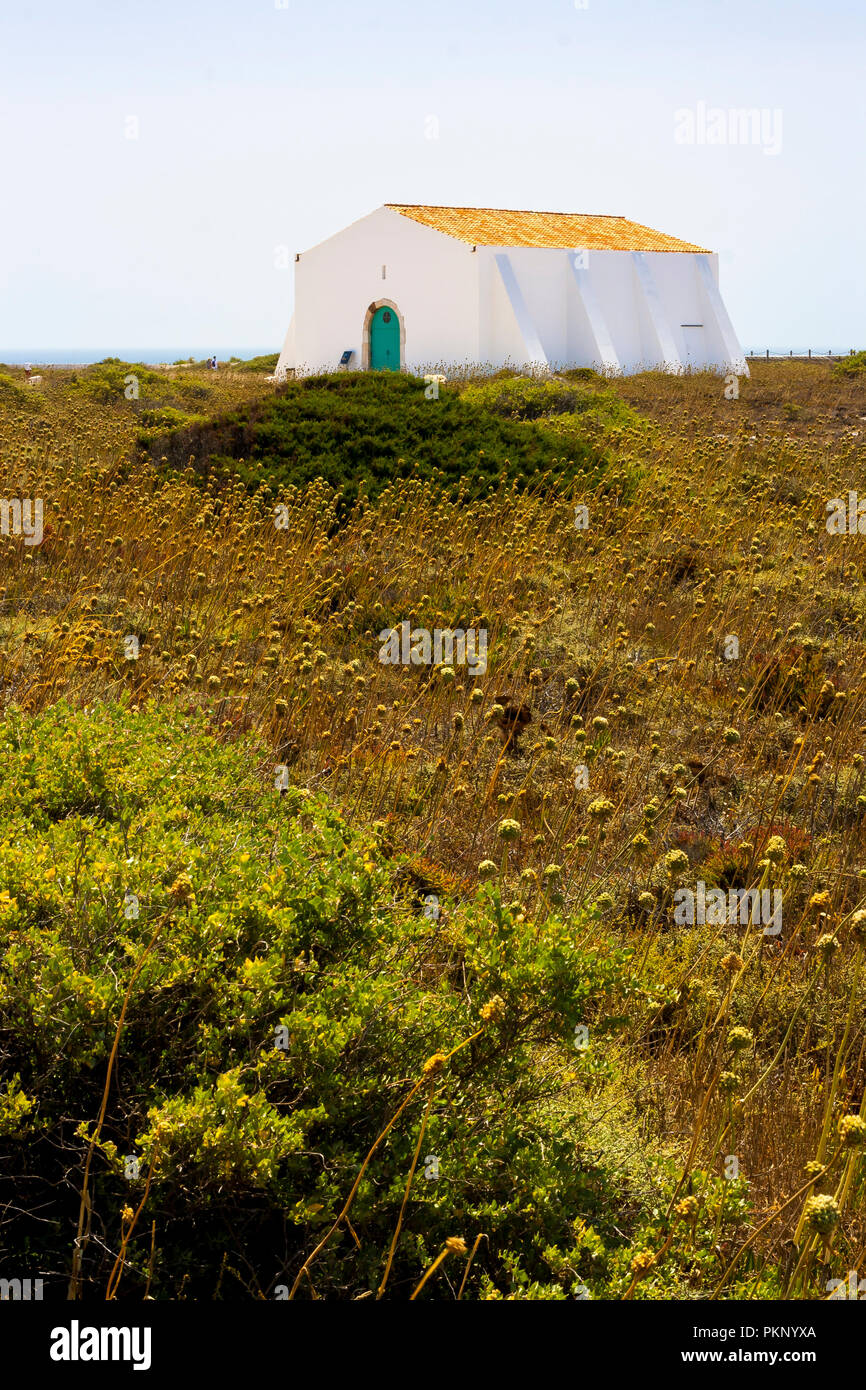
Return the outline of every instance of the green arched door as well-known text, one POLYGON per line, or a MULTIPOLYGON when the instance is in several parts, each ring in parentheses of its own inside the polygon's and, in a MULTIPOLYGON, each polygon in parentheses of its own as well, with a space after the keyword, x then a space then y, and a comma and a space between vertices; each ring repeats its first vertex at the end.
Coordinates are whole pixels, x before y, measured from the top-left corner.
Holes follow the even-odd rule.
POLYGON ((393 309, 382 307, 374 312, 370 325, 370 369, 379 369, 400 370, 400 327, 397 313, 393 309))

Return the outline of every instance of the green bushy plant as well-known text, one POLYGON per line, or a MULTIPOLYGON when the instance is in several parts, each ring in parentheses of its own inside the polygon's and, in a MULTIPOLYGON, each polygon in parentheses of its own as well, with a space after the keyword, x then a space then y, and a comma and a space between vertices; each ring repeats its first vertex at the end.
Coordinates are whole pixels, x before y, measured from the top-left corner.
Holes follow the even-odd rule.
POLYGON ((832 371, 835 376, 857 378, 866 373, 866 350, 861 350, 848 356, 833 365, 832 371))
POLYGON ((279 352, 261 355, 247 360, 231 358, 229 365, 232 370, 244 372, 260 372, 273 373, 279 359, 279 352))
MULTIPOLYGON (((114 404, 128 400, 134 402, 138 413, 159 414, 159 408, 166 410, 206 400, 211 396, 211 389, 200 381, 190 380, 182 375, 171 375, 140 363, 131 363, 110 357, 84 371, 76 372, 69 378, 66 388, 72 395, 103 404, 114 404), (127 390, 138 394, 127 395, 127 390)), ((186 421, 187 416, 181 415, 177 418, 170 416, 159 423, 166 427, 186 421)), ((156 422, 145 418, 144 423, 156 422)))
POLYGON ((39 412, 43 407, 43 403, 37 391, 27 387, 6 372, 0 371, 0 404, 7 406, 13 406, 31 412, 39 412))
POLYGON ((420 1080, 417 1096, 382 1144, 358 1189, 350 1216, 362 1248, 342 1226, 311 1271, 317 1293, 342 1297, 377 1286, 427 1105, 423 1151, 442 1164, 436 1181, 416 1172, 389 1288, 405 1297, 449 1237, 485 1234, 470 1286, 511 1294, 515 1260, 540 1297, 565 1297, 577 1276, 568 1272, 574 1220, 583 1213, 610 1240, 621 1182, 588 1154, 578 1157, 582 1063, 569 1045, 576 1021, 604 1017, 608 1001, 626 992, 627 950, 582 950, 580 922, 550 916, 541 930, 488 886, 434 922, 401 896, 396 869, 372 834, 356 833, 325 801, 300 791, 279 792, 253 744, 221 745, 192 715, 106 704, 78 714, 60 703, 35 719, 12 713, 3 724, 0 787, 0 1047, 10 1083, 0 1111, 9 1160, 0 1174, 0 1201, 8 1202, 4 1261, 63 1272, 72 1254, 88 1149, 93 1152, 86 1203, 99 1238, 84 1242, 82 1291, 102 1297, 115 1255, 127 1238, 123 1279, 130 1295, 213 1297, 225 1257, 235 1271, 220 1296, 256 1297, 288 1282, 338 1213, 373 1143, 420 1080), (99 1103, 112 1064, 113 1077, 102 1123, 99 1103), (138 1177, 124 1176, 128 1155, 138 1159, 138 1177), (146 1193, 140 1226, 128 1225, 146 1193), (13 1197, 25 1183, 27 1207, 13 1197))
MULTIPOLYGON (((416 476, 426 480, 435 478, 452 493, 461 490, 470 498, 485 495, 503 483, 527 486, 547 472, 565 485, 576 478, 591 487, 603 476, 612 456, 604 430, 581 429, 576 415, 570 431, 550 429, 547 420, 505 417, 495 404, 510 382, 463 390, 441 388, 438 400, 426 399, 423 379, 388 372, 321 375, 290 382, 274 396, 203 425, 141 438, 140 443, 155 458, 166 458, 171 466, 185 466, 191 454, 200 470, 228 466, 253 487, 265 477, 273 477, 277 485, 303 485, 321 477, 340 492, 346 507, 363 491, 373 501, 393 479, 416 476)), ((630 414, 621 403, 616 410, 598 393, 591 393, 593 402, 604 404, 609 424, 630 414)), ((582 390, 550 383, 554 400, 562 401, 562 389, 577 400, 582 390)), ((518 384, 517 395, 525 391, 533 401, 534 383, 518 384)))
POLYGON ((592 382, 580 377, 575 380, 572 372, 572 378, 534 378, 518 376, 467 386, 462 393, 464 401, 481 407, 506 419, 529 421, 553 416, 589 413, 597 417, 602 416, 611 423, 633 423, 637 416, 614 391, 604 388, 600 380, 592 382))

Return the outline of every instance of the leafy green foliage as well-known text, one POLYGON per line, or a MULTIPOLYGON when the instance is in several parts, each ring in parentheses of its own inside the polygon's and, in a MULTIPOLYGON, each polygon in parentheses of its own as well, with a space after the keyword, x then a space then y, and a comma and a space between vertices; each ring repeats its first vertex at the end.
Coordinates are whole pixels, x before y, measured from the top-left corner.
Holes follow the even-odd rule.
POLYGON ((279 357, 279 352, 262 355, 246 360, 231 358, 229 364, 231 370, 245 372, 262 372, 271 373, 275 370, 279 357))
POLYGON ((0 404, 7 406, 14 406, 30 412, 37 412, 42 409, 43 403, 37 391, 26 386, 7 373, 0 371, 0 404))
POLYGON ((637 417, 614 391, 603 387, 598 379, 592 384, 584 378, 573 379, 553 378, 540 379, 518 376, 469 385, 462 393, 464 401, 481 407, 507 419, 527 421, 565 414, 584 415, 613 424, 633 424, 637 417))
MULTIPOLYGON (((570 1251, 575 1218, 585 1214, 606 1239, 623 1184, 579 1147, 583 1063, 568 1046, 576 1021, 604 1016, 608 1000, 627 998, 627 950, 583 951, 579 922, 550 917, 541 932, 489 887, 434 923, 399 893, 395 868, 373 836, 355 833, 325 802, 297 790, 280 796, 249 743, 224 747, 187 715, 104 704, 79 714, 60 703, 36 718, 10 713, 2 729, 0 884, 0 1044, 9 1084, 0 1107, 9 1158, 0 1175, 0 1201, 27 1182, 30 1217, 12 1201, 4 1232, 7 1251, 56 1271, 69 1265, 82 1174, 88 1144, 96 1146, 89 1198, 104 1241, 90 1241, 84 1255, 85 1290, 101 1296, 121 1235, 121 1208, 138 1206, 150 1177, 144 1220, 130 1240, 124 1281, 139 1296, 149 1277, 153 1296, 213 1296, 225 1250, 237 1272, 221 1296, 267 1293, 290 1279, 339 1210, 373 1141, 420 1078, 430 1055, 458 1050, 436 1080, 423 1152, 441 1160, 438 1180, 416 1173, 390 1287, 404 1297, 450 1235, 486 1233, 470 1287, 504 1294, 528 1278, 538 1297, 564 1297, 578 1277, 570 1251), (95 1127, 112 1045, 126 994, 128 1000, 105 1122, 95 1127), (124 1177, 126 1155, 139 1158, 139 1177, 124 1177), (150 1221, 156 1221, 156 1255, 150 1261, 150 1221)), ((340 1297, 376 1285, 396 1221, 428 1092, 427 1080, 364 1174, 351 1213, 361 1250, 342 1228, 313 1267, 316 1291, 340 1297)))
POLYGON ((835 376, 858 378, 866 372, 866 350, 861 350, 848 356, 842 360, 834 364, 832 370, 835 376))
MULTIPOLYGON (((168 408, 197 403, 208 399, 211 394, 210 388, 200 382, 176 373, 171 375, 143 364, 125 362, 112 357, 83 371, 72 373, 65 387, 72 395, 103 404, 117 404, 126 401, 134 401, 137 411, 144 414, 144 423, 157 423, 156 419, 147 419, 147 411, 153 412, 157 406, 168 408), (137 395, 127 394, 137 390, 137 395)), ((187 417, 171 416, 157 422, 164 425, 172 425, 187 417)))
POLYGON ((485 495, 503 483, 525 486, 551 472, 564 486, 579 478, 586 486, 598 483, 611 459, 610 440, 598 425, 603 414, 606 426, 630 418, 628 408, 600 393, 575 385, 545 393, 540 403, 532 383, 495 382, 489 388, 441 389, 438 400, 426 399, 423 379, 387 372, 318 375, 291 382, 271 398, 203 425, 140 439, 155 458, 167 457, 170 466, 185 466, 191 454, 201 471, 228 466, 252 486, 269 477, 279 485, 302 485, 321 477, 340 491, 347 506, 363 491, 374 501, 386 484, 403 477, 437 478, 452 494, 461 489, 469 498, 485 495), (596 429, 581 424, 582 416, 572 415, 570 430, 536 418, 546 401, 560 415, 587 397, 596 403, 596 429))

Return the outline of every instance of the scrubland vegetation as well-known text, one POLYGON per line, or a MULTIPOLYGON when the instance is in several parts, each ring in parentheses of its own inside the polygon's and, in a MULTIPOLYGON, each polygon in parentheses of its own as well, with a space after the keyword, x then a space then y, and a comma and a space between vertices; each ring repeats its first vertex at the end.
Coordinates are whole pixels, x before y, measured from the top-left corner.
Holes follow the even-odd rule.
POLYGON ((826 531, 827 503, 858 488, 866 438, 866 374, 847 364, 757 363, 732 400, 714 375, 463 379, 427 400, 423 380, 387 375, 317 377, 276 387, 256 371, 158 370, 111 362, 25 384, 19 370, 0 369, 0 496, 44 500, 43 540, 0 537, 0 1224, 0 1272, 30 1273, 79 1298, 826 1299, 831 1280, 866 1271, 866 763, 866 538, 826 531), (485 629, 487 668, 381 663, 382 634, 406 621, 415 629, 485 629), (711 889, 781 891, 782 931, 767 934, 751 909, 733 921, 684 923, 676 903, 711 889))

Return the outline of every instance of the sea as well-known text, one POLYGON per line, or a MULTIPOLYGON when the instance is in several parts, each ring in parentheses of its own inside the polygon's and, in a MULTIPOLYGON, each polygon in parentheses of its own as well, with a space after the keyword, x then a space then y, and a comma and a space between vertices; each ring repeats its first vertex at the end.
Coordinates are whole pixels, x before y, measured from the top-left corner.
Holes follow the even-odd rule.
POLYGON ((198 361, 214 356, 222 363, 233 358, 245 360, 280 350, 274 346, 229 347, 210 344, 203 347, 176 346, 170 349, 110 347, 84 349, 55 347, 51 349, 35 347, 24 350, 17 348, 0 349, 0 364, 19 366, 29 363, 33 366, 70 366, 89 365, 113 356, 125 362, 153 365, 171 364, 191 358, 198 361))

